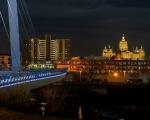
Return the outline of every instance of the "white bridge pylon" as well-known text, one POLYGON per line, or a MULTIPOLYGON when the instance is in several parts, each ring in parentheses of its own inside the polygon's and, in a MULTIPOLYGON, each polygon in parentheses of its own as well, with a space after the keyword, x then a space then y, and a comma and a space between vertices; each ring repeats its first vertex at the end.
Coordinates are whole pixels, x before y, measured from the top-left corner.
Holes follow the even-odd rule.
POLYGON ((9 34, 10 32, 9 37, 10 41, 11 53, 12 69, 12 71, 17 71, 21 69, 20 54, 20 45, 19 30, 18 17, 17 2, 16 0, 7 0, 8 8, 9 25, 9 34))

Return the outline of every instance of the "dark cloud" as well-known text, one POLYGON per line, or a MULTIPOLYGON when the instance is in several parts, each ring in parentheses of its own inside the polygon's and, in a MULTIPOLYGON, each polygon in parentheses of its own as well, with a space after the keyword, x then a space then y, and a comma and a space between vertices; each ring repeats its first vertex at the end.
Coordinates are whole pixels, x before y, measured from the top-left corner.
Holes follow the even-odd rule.
POLYGON ((120 38, 122 33, 126 33, 128 37, 130 46, 134 43, 137 44, 143 44, 147 46, 146 44, 150 38, 149 34, 150 30, 150 1, 148 0, 46 0, 42 3, 41 0, 27 0, 28 6, 34 23, 37 30, 41 32, 48 31, 52 33, 57 36, 58 35, 66 35, 72 38, 72 42, 73 54, 80 54, 84 55, 91 54, 100 54, 100 51, 104 45, 108 43, 112 44, 117 48, 116 42, 118 42, 120 38), (84 48, 83 46, 84 43, 84 48))
POLYGON ((105 44, 112 44, 116 47, 118 47, 117 43, 120 39, 122 33, 126 33, 127 37, 129 41, 129 45, 132 47, 133 44, 144 44, 148 51, 148 45, 150 38, 150 34, 149 36, 150 30, 150 0, 25 0, 27 4, 28 9, 36 31, 39 36, 42 36, 44 33, 49 32, 53 34, 53 36, 59 36, 68 37, 72 39, 72 53, 75 55, 82 55, 95 54, 100 55, 101 50, 105 44))

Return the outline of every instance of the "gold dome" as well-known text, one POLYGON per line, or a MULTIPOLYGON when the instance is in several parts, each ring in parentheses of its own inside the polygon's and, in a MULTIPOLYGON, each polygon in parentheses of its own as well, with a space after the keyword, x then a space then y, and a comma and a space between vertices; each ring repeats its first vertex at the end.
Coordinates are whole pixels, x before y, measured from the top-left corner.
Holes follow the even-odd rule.
POLYGON ((128 44, 126 40, 125 41, 125 37, 123 33, 121 41, 119 43, 119 50, 122 51, 128 51, 128 44))

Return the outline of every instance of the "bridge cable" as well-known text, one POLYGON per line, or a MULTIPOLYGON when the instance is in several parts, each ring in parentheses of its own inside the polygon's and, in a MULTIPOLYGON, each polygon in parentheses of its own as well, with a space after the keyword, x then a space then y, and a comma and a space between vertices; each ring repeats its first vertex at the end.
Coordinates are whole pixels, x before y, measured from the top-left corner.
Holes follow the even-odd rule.
POLYGON ((31 18, 29 12, 25 1, 24 0, 20 0, 20 3, 25 16, 29 24, 30 26, 31 24, 31 27, 34 37, 36 37, 36 34, 34 26, 31 18), (26 17, 26 15, 27 15, 27 16, 26 17))

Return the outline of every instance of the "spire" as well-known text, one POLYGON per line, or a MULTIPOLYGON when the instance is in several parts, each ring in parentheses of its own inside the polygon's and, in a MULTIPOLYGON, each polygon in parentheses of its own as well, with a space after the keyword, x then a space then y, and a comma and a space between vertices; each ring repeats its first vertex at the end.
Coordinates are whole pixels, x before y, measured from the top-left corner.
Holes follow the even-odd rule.
POLYGON ((104 49, 107 49, 106 44, 104 49))
POLYGON ((133 46, 133 52, 135 50, 133 46))
POLYGON ((125 41, 125 35, 123 33, 122 37, 122 41, 125 41))
POLYGON ((138 50, 138 47, 136 45, 136 50, 138 50))
POLYGON ((109 44, 109 50, 111 48, 109 44))
POLYGON ((140 49, 143 50, 143 47, 142 44, 140 49))

